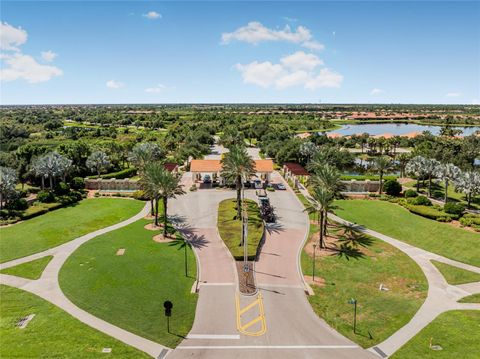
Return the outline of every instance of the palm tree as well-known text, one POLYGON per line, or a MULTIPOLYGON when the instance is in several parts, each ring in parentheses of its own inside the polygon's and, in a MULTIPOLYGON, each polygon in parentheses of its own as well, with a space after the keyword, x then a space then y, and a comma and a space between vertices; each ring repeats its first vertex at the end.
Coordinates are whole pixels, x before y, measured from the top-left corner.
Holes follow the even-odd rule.
POLYGON ((406 166, 405 169, 407 173, 415 175, 417 178, 417 184, 416 182, 417 192, 421 191, 420 190, 420 177, 424 176, 425 172, 424 170, 424 166, 425 158, 424 158, 420 156, 416 156, 410 160, 406 166))
POLYGON ((341 180, 341 174, 336 167, 328 164, 322 164, 315 166, 315 173, 311 176, 309 180, 312 186, 322 186, 333 193, 337 197, 345 187, 344 183, 341 180))
POLYGON ((159 162, 153 162, 145 166, 143 174, 142 173, 141 184, 142 188, 148 193, 152 195, 155 200, 155 226, 158 226, 158 213, 159 201, 162 200, 163 204, 164 214, 163 219, 164 223, 164 236, 167 236, 167 222, 168 200, 169 199, 185 193, 182 188, 183 187, 180 183, 180 176, 174 174, 165 169, 163 164, 159 162))
POLYGON ((66 176, 68 172, 72 166, 72 160, 69 159, 59 154, 59 153, 55 151, 45 155, 34 160, 32 164, 32 168, 35 175, 41 177, 42 181, 42 190, 44 187, 44 179, 49 177, 50 187, 53 190, 54 182, 55 178, 61 176, 64 181, 66 176))
POLYGON ((396 158, 398 163, 398 167, 400 171, 400 177, 405 177, 406 167, 408 163, 411 158, 410 154, 406 153, 400 153, 396 158))
POLYGON ((444 203, 446 204, 448 200, 448 189, 449 183, 450 181, 455 182, 459 178, 461 174, 461 170, 456 166, 450 163, 448 164, 442 164, 437 167, 436 172, 436 176, 441 179, 444 183, 445 189, 444 199, 444 203))
POLYGON ((241 206, 241 198, 242 182, 243 178, 248 179, 255 174, 255 163, 249 155, 244 147, 236 146, 232 146, 222 160, 222 176, 227 180, 233 181, 236 185, 237 197, 237 218, 242 219, 241 206))
POLYGON ((317 186, 313 188, 312 195, 309 206, 305 210, 309 213, 318 213, 319 237, 319 244, 320 248, 325 248, 324 238, 326 222, 327 214, 329 209, 333 209, 334 194, 322 186, 317 186))
POLYGON ((0 210, 3 209, 3 203, 5 200, 5 204, 8 204, 9 196, 15 192, 15 188, 17 181, 17 175, 15 170, 7 167, 0 167, 0 210))
POLYGON ((455 183, 456 190, 463 192, 466 195, 468 208, 471 206, 471 202, 474 196, 480 193, 480 173, 476 171, 467 171, 462 173, 457 179, 455 183))
POLYGON ((110 166, 110 162, 108 157, 105 152, 101 151, 96 151, 92 153, 89 156, 86 161, 86 165, 92 172, 96 172, 98 177, 99 178, 100 178, 100 174, 110 166))
POLYGON ((136 168, 141 172, 142 172, 146 165, 155 161, 159 161, 164 154, 163 151, 158 144, 151 142, 147 142, 145 143, 140 143, 136 145, 132 150, 129 155, 128 160, 133 163, 136 168))
POLYGON ((392 162, 390 158, 386 156, 381 156, 376 158, 374 162, 374 166, 375 170, 379 173, 380 184, 379 189, 379 194, 382 194, 383 184, 383 178, 385 171, 389 169, 391 166, 392 162))
POLYGON ((424 172, 427 177, 428 177, 428 196, 431 197, 432 195, 431 189, 432 187, 432 180, 436 173, 440 165, 440 162, 434 159, 425 159, 424 164, 424 172))

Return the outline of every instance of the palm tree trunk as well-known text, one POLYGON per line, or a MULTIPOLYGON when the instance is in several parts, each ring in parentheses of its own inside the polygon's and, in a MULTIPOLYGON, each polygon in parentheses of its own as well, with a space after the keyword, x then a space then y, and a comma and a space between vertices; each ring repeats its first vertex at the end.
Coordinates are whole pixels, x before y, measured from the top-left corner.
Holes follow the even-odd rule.
POLYGON ((155 214, 154 199, 152 199, 154 198, 150 199, 151 207, 151 215, 154 216, 155 214))
POLYGON ((431 189, 432 181, 432 177, 433 176, 429 175, 429 179, 428 190, 428 196, 431 197, 431 189))
POLYGON ((470 192, 467 196, 467 205, 469 209, 471 206, 471 204, 472 196, 470 192))
POLYGON ((323 211, 320 211, 319 214, 319 219, 320 235, 319 242, 320 248, 324 249, 323 232, 323 226, 324 222, 323 217, 323 211))
POLYGON ((4 193, 0 192, 0 210, 4 209, 3 208, 3 194, 4 193))
POLYGON ((167 197, 163 197, 164 213, 164 218, 163 216, 164 222, 164 235, 166 238, 167 234, 167 211, 168 199, 167 197))
POLYGON ((417 192, 420 192, 420 178, 418 175, 417 180, 417 187, 416 185, 417 189, 417 192))
POLYGON ((241 176, 237 176, 236 184, 237 196, 237 219, 241 220, 242 219, 241 202, 241 186, 241 176))
POLYGON ((158 226, 158 213, 159 201, 158 197, 155 201, 155 208, 154 212, 155 218, 155 226, 159 227, 158 226))
POLYGON ((50 189, 51 188, 53 191, 53 180, 52 176, 49 176, 50 189))
POLYGON ((41 187, 43 191, 45 186, 44 183, 44 178, 42 175, 41 180, 41 187))
POLYGON ((383 172, 380 172, 380 179, 379 192, 380 196, 382 193, 382 191, 383 187, 382 189, 383 185, 382 187, 383 183, 383 172))
POLYGON ((446 204, 448 200, 448 192, 449 180, 447 179, 445 179, 445 187, 444 202, 446 204))
POLYGON ((328 212, 326 211, 324 211, 324 224, 323 228, 324 232, 324 236, 328 235, 327 234, 328 220, 328 212))

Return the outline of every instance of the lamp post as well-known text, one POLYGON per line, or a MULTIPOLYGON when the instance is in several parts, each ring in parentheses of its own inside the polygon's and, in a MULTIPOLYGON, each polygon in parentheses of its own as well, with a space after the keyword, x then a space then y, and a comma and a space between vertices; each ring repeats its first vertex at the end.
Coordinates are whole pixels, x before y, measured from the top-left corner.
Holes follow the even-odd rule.
POLYGON ((354 318, 353 327, 353 331, 356 335, 356 321, 357 305, 357 300, 353 298, 348 301, 349 304, 353 304, 354 306, 354 318))
POLYGON ((187 251, 188 241, 185 237, 184 242, 184 254, 185 272, 185 276, 188 277, 188 260, 187 251))
POLYGON ((313 263, 312 280, 313 285, 315 281, 315 267, 316 253, 316 249, 317 245, 315 242, 313 245, 314 252, 313 250, 313 263))

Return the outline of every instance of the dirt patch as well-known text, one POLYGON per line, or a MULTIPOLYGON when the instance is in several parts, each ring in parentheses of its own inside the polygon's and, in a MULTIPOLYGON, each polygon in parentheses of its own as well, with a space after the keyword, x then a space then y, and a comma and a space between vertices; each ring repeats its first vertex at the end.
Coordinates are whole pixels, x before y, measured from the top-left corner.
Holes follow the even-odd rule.
POLYGON ((152 220, 156 217, 154 215, 150 214, 149 214, 145 216, 144 219, 151 220, 152 220))
POLYGON ((116 255, 119 256, 123 256, 125 252, 125 249, 123 248, 121 248, 117 250, 116 255))
POLYGON ((310 285, 314 285, 320 287, 324 287, 326 282, 324 278, 318 277, 316 275, 314 283, 313 281, 313 277, 308 275, 304 275, 304 278, 306 282, 310 285))
POLYGON ((158 243, 165 243, 172 242, 177 238, 174 236, 170 236, 172 235, 167 234, 167 236, 165 236, 162 234, 158 234, 153 237, 153 240, 158 243))
POLYGON ((315 257, 321 257, 334 255, 338 253, 336 245, 335 245, 338 240, 336 237, 330 236, 324 236, 324 241, 326 248, 321 249, 318 243, 319 241, 319 233, 313 233, 308 242, 304 248, 305 252, 311 257, 313 258, 314 250, 314 244, 316 244, 315 253, 315 257))
POLYGON ((472 227, 464 226, 458 221, 457 220, 453 220, 450 222, 448 222, 449 225, 454 227, 457 228, 463 229, 471 232, 478 233, 472 227))
POLYGON ((239 287, 240 292, 244 294, 252 294, 256 292, 256 289, 254 277, 253 264, 252 262, 248 262, 249 271, 247 272, 244 271, 244 261, 236 261, 236 266, 238 275, 239 287))
POLYGON ((163 229, 163 225, 155 226, 154 223, 150 223, 144 226, 144 228, 148 230, 154 231, 158 230, 163 229))
POLYGON ((95 193, 99 192, 97 191, 99 190, 88 190, 87 195, 87 199, 94 198, 95 198, 95 193))

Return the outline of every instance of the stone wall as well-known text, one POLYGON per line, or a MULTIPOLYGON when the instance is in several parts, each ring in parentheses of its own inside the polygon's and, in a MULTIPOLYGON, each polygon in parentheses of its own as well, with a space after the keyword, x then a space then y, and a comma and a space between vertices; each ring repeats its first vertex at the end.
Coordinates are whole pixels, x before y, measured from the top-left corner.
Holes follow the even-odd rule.
POLYGON ((138 181, 133 181, 129 179, 85 179, 85 188, 88 190, 101 190, 108 191, 129 190, 138 190, 140 187, 138 181))
POLYGON ((378 181, 371 181, 367 180, 363 181, 351 180, 349 181, 342 181, 345 187, 344 192, 378 192, 380 184, 380 182, 378 181))

